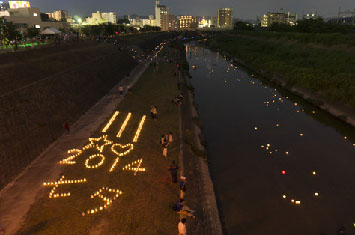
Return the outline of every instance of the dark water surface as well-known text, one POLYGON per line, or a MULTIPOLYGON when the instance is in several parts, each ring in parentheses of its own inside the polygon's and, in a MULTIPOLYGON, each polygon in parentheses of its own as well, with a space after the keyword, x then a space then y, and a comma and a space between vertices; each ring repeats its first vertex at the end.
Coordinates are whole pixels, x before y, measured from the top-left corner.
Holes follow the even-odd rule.
POLYGON ((186 46, 192 81, 195 91, 195 100, 198 105, 198 112, 204 128, 204 134, 207 140, 210 166, 220 210, 225 229, 227 234, 254 234, 259 235, 278 234, 282 235, 335 234, 340 227, 344 226, 347 234, 355 234, 355 133, 354 129, 288 92, 262 79, 255 77, 242 68, 227 61, 223 56, 209 50, 190 44, 186 46), (190 68, 196 64, 196 69, 190 68))

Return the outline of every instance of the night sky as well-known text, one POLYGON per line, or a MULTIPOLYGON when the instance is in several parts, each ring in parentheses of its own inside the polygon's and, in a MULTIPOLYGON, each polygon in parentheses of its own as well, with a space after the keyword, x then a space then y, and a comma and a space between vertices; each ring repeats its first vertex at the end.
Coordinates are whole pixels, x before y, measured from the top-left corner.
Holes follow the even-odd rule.
MULTIPOLYGON (((355 9, 355 0, 161 0, 161 4, 168 5, 172 14, 179 15, 187 14, 199 16, 216 16, 218 8, 226 7, 230 7, 234 9, 234 17, 245 19, 254 19, 258 16, 262 15, 266 12, 276 10, 282 8, 286 10, 300 14, 304 11, 315 10, 321 15, 325 17, 337 16, 338 8, 347 9, 355 9)), ((97 0, 30 0, 32 7, 39 7, 42 12, 57 10, 61 9, 66 10, 72 15, 88 16, 92 12, 97 10, 104 11, 111 11, 115 12, 120 16, 127 14, 132 14, 145 15, 154 14, 154 0, 105 0, 101 1, 97 0)))

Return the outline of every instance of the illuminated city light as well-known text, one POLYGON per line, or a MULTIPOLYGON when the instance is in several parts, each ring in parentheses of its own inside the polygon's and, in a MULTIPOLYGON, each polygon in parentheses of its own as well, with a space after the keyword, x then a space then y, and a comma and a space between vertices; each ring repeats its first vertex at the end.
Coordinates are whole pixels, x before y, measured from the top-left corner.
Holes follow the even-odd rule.
POLYGON ((285 199, 288 197, 285 195, 282 196, 284 200, 285 199))
POLYGON ((121 127, 118 133, 117 133, 116 137, 120 138, 128 123, 132 115, 133 114, 129 113, 128 114, 125 120, 121 126, 121 127))
POLYGON ((147 170, 144 168, 140 168, 140 167, 142 163, 143 159, 140 159, 138 160, 126 165, 123 169, 124 170, 134 171, 135 172, 134 174, 135 176, 138 171, 143 172, 147 170), (137 167, 132 167, 135 166, 137 167))
POLYGON ((319 193, 317 192, 314 193, 315 196, 319 196, 319 193))
POLYGON ((317 174, 316 171, 313 171, 312 174, 315 175, 317 174))
POLYGON ((255 130, 258 130, 258 127, 254 127, 255 130))
POLYGON ((137 142, 139 137, 144 124, 145 123, 146 115, 144 115, 141 120, 139 124, 138 128, 133 139, 134 144, 136 142, 137 142))
POLYGON ((290 154, 288 153, 290 152, 285 152, 286 155, 290 154))
POLYGON ((302 133, 300 133, 301 138, 303 136, 305 135, 302 133))
POLYGON ((284 170, 282 170, 282 174, 285 175, 286 173, 286 171, 284 170))
POLYGON ((117 110, 113 115, 109 121, 103 129, 102 132, 105 133, 110 127, 115 120, 119 113, 117 110))
POLYGON ((301 203, 301 201, 295 201, 295 204, 300 205, 301 203))
POLYGON ((86 168, 87 168, 91 169, 100 167, 104 162, 105 158, 105 156, 101 154, 93 154, 95 155, 91 155, 85 162, 85 164, 86 168), (101 158, 101 161, 98 163, 94 165, 89 165, 89 161, 90 161, 95 158, 97 158, 97 157, 101 158))
POLYGON ((90 214, 94 214, 98 212, 108 208, 110 205, 111 207, 112 202, 118 198, 123 192, 118 189, 111 189, 107 187, 102 187, 101 189, 90 196, 91 199, 97 197, 101 198, 104 202, 104 205, 99 207, 87 210, 87 212, 82 212, 82 216, 88 215, 90 214), (110 198, 106 197, 103 195, 102 194, 104 191, 115 194, 114 195, 114 196, 110 198))

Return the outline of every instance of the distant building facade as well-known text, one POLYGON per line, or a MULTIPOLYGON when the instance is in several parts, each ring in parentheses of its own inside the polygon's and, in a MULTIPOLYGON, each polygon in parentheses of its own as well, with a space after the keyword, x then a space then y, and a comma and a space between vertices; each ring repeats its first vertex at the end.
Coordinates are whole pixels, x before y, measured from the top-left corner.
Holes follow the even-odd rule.
POLYGON ((220 8, 219 10, 218 8, 217 19, 217 26, 221 28, 232 28, 233 26, 232 17, 233 19, 233 12, 231 8, 220 8))
POLYGON ((113 24, 116 24, 117 22, 116 13, 112 12, 107 12, 109 13, 102 13, 102 18, 103 18, 105 22, 113 24))
POLYGON ((56 11, 48 13, 45 13, 48 15, 49 19, 57 21, 66 21, 66 20, 68 17, 68 11, 66 10, 58 10, 56 11))
POLYGON ((178 17, 179 23, 179 29, 182 30, 193 30, 197 28, 198 26, 197 18, 193 16, 180 16, 178 17))
POLYGON ((295 26, 297 21, 297 14, 288 12, 283 12, 279 11, 281 12, 269 12, 262 17, 261 18, 261 27, 269 27, 273 24, 276 23, 283 24, 287 24, 293 26, 295 26))
POLYGON ((5 16, 5 19, 9 22, 11 22, 18 26, 18 28, 36 28, 42 30, 47 27, 59 29, 68 29, 70 28, 70 24, 65 22, 57 22, 43 21, 41 17, 40 9, 38 8, 17 8, 13 9, 8 9, 10 16, 5 16))
POLYGON ((106 24, 110 23, 112 24, 116 24, 117 22, 116 14, 112 12, 104 13, 100 13, 100 11, 98 11, 94 13, 93 12, 91 16, 86 18, 84 23, 82 24, 87 25, 93 25, 106 24))

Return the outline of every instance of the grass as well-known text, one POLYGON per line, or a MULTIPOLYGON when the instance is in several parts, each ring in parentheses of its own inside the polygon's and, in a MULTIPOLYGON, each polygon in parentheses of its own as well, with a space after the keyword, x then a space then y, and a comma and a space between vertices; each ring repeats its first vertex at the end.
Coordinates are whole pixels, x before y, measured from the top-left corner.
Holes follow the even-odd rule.
MULTIPOLYGON (((64 175, 69 179, 76 179, 86 177, 89 182, 85 185, 77 185, 60 187, 61 192, 71 191, 71 196, 66 198, 52 199, 47 198, 50 188, 46 188, 42 191, 38 201, 33 206, 28 214, 19 234, 27 234, 31 233, 42 234, 175 234, 178 220, 178 215, 170 208, 177 199, 178 195, 178 186, 172 184, 167 168, 171 160, 178 158, 178 112, 175 105, 171 105, 171 98, 177 94, 176 82, 172 75, 174 64, 160 62, 159 75, 154 75, 153 68, 149 67, 129 94, 117 108, 121 112, 107 133, 110 139, 117 143, 127 144, 132 142, 132 137, 143 114, 148 116, 140 136, 139 141, 135 144, 133 152, 121 159, 115 171, 111 173, 108 172, 115 156, 106 146, 103 153, 106 157, 104 164, 99 169, 86 169, 84 165, 85 159, 94 152, 88 152, 77 159, 77 164, 70 166, 65 166, 64 175), (89 196, 103 186, 120 189, 123 193, 112 205, 108 210, 92 215, 82 217, 81 213, 90 208, 99 206, 101 201, 96 198, 91 200, 89 196), (159 144, 160 136, 169 131, 173 132, 175 142, 169 148, 168 155, 169 161, 163 158, 161 145, 159 144), (146 172, 138 172, 135 177, 131 171, 121 171, 122 167, 140 158, 144 159, 141 167, 146 168, 146 172), (133 115, 121 139, 115 137, 118 129, 129 111, 133 115), (149 113, 152 103, 158 106, 158 120, 151 120, 149 113)), ((104 125, 92 137, 98 137, 104 125)))
POLYGON ((229 55, 237 57, 243 60, 252 67, 258 70, 268 71, 271 76, 278 75, 286 79, 287 83, 291 86, 297 86, 318 94, 324 97, 327 101, 340 104, 346 104, 355 107, 355 55, 351 50, 347 51, 332 49, 333 48, 309 46, 303 43, 290 42, 289 40, 264 40, 259 33, 249 34, 248 37, 226 33, 224 34, 218 34, 208 43, 212 47, 227 52, 229 55))

